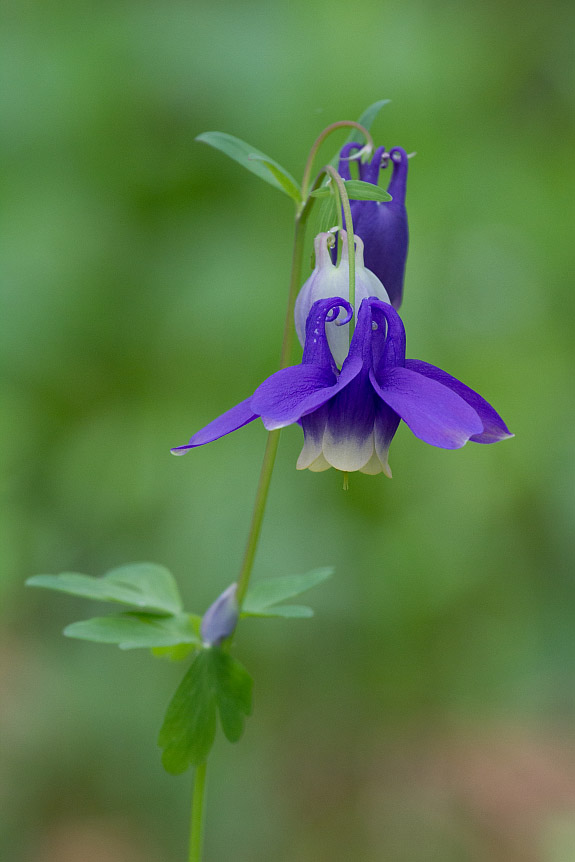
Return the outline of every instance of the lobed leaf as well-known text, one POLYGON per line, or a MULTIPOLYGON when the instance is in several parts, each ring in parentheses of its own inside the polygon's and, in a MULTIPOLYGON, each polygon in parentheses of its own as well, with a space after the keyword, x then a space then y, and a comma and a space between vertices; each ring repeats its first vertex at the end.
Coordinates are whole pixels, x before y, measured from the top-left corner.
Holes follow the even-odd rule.
POLYGON ((253 680, 241 663, 225 652, 219 649, 212 649, 211 653, 212 667, 216 697, 222 729, 227 739, 231 742, 239 741, 243 733, 245 716, 250 715, 252 710, 252 690, 253 680))
POLYGON ((163 750, 162 761, 164 767, 170 774, 181 774, 191 765, 198 765, 206 759, 214 742, 216 730, 216 700, 210 668, 210 655, 208 650, 202 650, 195 657, 169 705, 159 736, 158 743, 163 750))
MULTIPOLYGON (((313 570, 305 574, 286 576, 263 581, 255 584, 250 588, 245 598, 242 608, 242 612, 247 615, 261 615, 261 612, 280 602, 298 595, 327 580, 335 572, 331 566, 313 570)), ((274 607, 274 613, 280 609, 274 607)), ((300 612, 300 616, 305 615, 300 612)))
POLYGON ((102 643, 116 644, 122 649, 162 647, 173 647, 185 644, 199 646, 201 642, 193 622, 186 613, 175 616, 165 616, 149 614, 125 613, 103 617, 98 617, 70 624, 64 630, 64 635, 68 637, 102 643))
POLYGON ((223 731, 229 741, 236 742, 243 734, 244 718, 252 711, 252 679, 243 666, 226 652, 218 648, 209 648, 199 651, 169 705, 159 736, 159 745, 164 749, 162 759, 163 765, 168 772, 175 774, 183 773, 190 765, 197 766, 206 759, 214 742, 216 729, 216 712, 218 712, 223 731))
POLYGON ((286 193, 297 201, 301 201, 301 193, 298 185, 294 178, 278 163, 262 152, 240 139, 227 133, 215 132, 205 132, 196 137, 197 141, 205 143, 222 152, 240 164, 249 171, 267 182, 274 187, 286 193))
POLYGON ((123 565, 108 572, 102 577, 67 572, 56 575, 36 575, 26 581, 27 585, 50 589, 95 600, 121 603, 152 611, 176 614, 182 611, 182 603, 175 580, 167 568, 158 564, 142 562, 123 565))

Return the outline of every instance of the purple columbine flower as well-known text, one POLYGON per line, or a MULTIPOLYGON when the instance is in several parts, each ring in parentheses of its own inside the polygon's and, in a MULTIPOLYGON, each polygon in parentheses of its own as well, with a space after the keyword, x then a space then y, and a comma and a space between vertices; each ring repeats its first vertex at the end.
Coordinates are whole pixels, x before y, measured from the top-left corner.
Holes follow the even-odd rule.
MULTIPOLYGON (((385 287, 394 308, 399 309, 402 300, 404 275, 409 240, 407 213, 405 205, 408 159, 406 151, 399 147, 393 147, 387 155, 383 146, 375 151, 371 161, 366 163, 358 162, 360 179, 377 185, 383 158, 386 154, 394 167, 388 188, 393 200, 385 202, 367 201, 350 201, 355 234, 363 239, 365 266, 375 274, 385 287)), ((343 179, 350 180, 350 156, 353 150, 360 150, 362 145, 351 142, 343 147, 340 154, 339 172, 343 179)))
MULTIPOLYGON (((335 297, 342 297, 349 301, 349 265, 347 233, 343 229, 339 233, 342 246, 341 260, 336 266, 332 261, 328 240, 334 238, 328 233, 320 233, 314 239, 315 261, 315 268, 299 292, 295 306, 295 319, 296 331, 302 347, 305 343, 306 333, 306 324, 311 308, 317 300, 335 297)), ((380 281, 375 274, 364 267, 364 244, 359 237, 355 235, 355 307, 359 308, 363 299, 374 296, 386 302, 390 302, 388 294, 380 281)), ((342 320, 343 310, 337 320, 327 323, 326 330, 329 347, 338 367, 341 367, 347 355, 349 344, 348 325, 342 320)))
POLYGON ((300 421, 305 440, 296 468, 322 471, 332 467, 345 472, 358 471, 371 474, 382 472, 391 477, 388 461, 389 446, 402 419, 416 436, 431 445, 448 449, 461 448, 468 440, 488 444, 512 436, 500 416, 480 395, 447 373, 425 362, 405 359, 405 330, 400 317, 390 305, 373 296, 362 301, 357 324, 346 360, 339 372, 326 340, 326 326, 342 308, 348 312, 342 323, 351 320, 352 308, 345 299, 338 297, 315 301, 307 320, 305 345, 302 364, 278 371, 261 384, 252 396, 234 407, 194 435, 188 444, 172 450, 175 455, 212 441, 241 427, 259 416, 270 431, 300 421))
POLYGON ((207 646, 216 646, 232 634, 236 627, 239 617, 239 607, 237 599, 237 584, 233 583, 212 603, 203 616, 200 629, 203 642, 207 646))

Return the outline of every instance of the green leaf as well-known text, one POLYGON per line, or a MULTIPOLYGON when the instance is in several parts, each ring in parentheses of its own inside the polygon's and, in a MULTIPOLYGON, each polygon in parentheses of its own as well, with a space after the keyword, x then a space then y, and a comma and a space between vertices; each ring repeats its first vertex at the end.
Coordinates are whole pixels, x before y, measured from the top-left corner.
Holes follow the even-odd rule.
POLYGON ((151 648, 151 653, 154 657, 167 660, 173 662, 181 661, 187 659, 195 651, 196 647, 194 644, 181 643, 173 646, 159 647, 155 647, 151 648))
POLYGON ((159 745, 164 749, 162 760, 165 769, 172 774, 179 774, 185 771, 189 765, 198 765, 206 759, 214 742, 216 729, 216 711, 218 711, 222 728, 228 740, 235 742, 242 736, 244 724, 244 717, 252 713, 252 679, 243 666, 227 653, 218 648, 208 648, 198 653, 170 703, 159 736, 159 745))
MULTIPOLYGON (((371 131, 371 128, 379 112, 385 105, 389 104, 391 100, 386 99, 375 102, 366 109, 359 118, 357 122, 369 131, 371 131)), ((357 129, 352 129, 345 143, 349 143, 357 141, 361 143, 361 139, 363 139, 362 133, 357 129)))
POLYGON ((122 649, 161 647, 171 647, 183 644, 199 645, 201 641, 189 616, 185 614, 169 617, 151 614, 127 613, 105 617, 98 617, 70 624, 64 630, 64 635, 68 637, 102 643, 116 644, 122 649))
POLYGON ((344 181, 350 200, 391 201, 392 197, 387 191, 372 183, 358 180, 344 181))
POLYGON ((301 203, 302 199, 301 189, 295 180, 282 166, 268 158, 251 152, 249 158, 250 161, 259 161, 265 165, 281 186, 284 191, 297 203, 301 203))
POLYGON ((299 202, 302 198, 297 182, 282 166, 262 152, 238 138, 226 133, 216 132, 206 132, 196 137, 196 140, 205 143, 222 152, 240 164, 249 171, 267 182, 275 188, 282 190, 299 202), (297 197, 292 193, 297 189, 297 197))
MULTIPOLYGON (((376 185, 371 183, 358 180, 345 180, 344 184, 350 200, 361 200, 388 201, 392 200, 392 196, 388 192, 376 185)), ((329 185, 320 187, 311 193, 312 196, 318 198, 325 198, 331 195, 331 184, 329 185)))
POLYGON ((206 759, 214 742, 216 730, 216 698, 212 680, 210 651, 202 650, 196 656, 170 703, 159 735, 158 744, 164 749, 162 759, 164 767, 170 774, 182 774, 190 765, 198 765, 206 759))
POLYGON ((172 614, 181 612, 182 604, 177 585, 169 570, 160 565, 145 562, 124 565, 114 569, 99 578, 77 573, 64 573, 57 575, 37 575, 26 580, 27 585, 50 589, 96 600, 122 603, 144 609, 172 614))
MULTIPOLYGON (((327 580, 333 574, 334 570, 331 566, 310 571, 306 574, 286 576, 263 581, 255 584, 249 589, 242 607, 242 612, 247 615, 261 615, 261 612, 280 602, 298 595, 327 580)), ((279 611, 279 608, 274 608, 274 612, 279 611)))
MULTIPOLYGON (((373 123, 379 112, 385 105, 390 103, 390 99, 384 99, 374 103, 367 108, 358 119, 358 123, 364 127, 367 131, 371 131, 373 123)), ((352 128, 342 147, 353 142, 364 143, 364 136, 359 129, 352 128)), ((331 166, 337 167, 339 162, 339 155, 340 150, 334 155, 330 161, 331 166)))
POLYGON ((259 611, 245 611, 241 613, 241 617, 248 617, 271 618, 277 617, 286 618, 308 618, 314 615, 312 608, 301 605, 280 605, 282 604, 263 609, 259 611))
POLYGON ((219 648, 211 649, 212 669, 216 697, 222 729, 227 739, 231 742, 236 742, 242 737, 244 726, 244 717, 250 715, 252 711, 252 692, 253 680, 241 663, 219 648))

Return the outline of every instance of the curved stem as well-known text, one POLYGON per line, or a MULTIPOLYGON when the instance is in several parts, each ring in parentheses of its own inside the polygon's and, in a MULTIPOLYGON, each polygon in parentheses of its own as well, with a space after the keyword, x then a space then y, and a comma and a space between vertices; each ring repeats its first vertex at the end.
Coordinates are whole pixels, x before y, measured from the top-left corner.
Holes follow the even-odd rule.
POLYGON ((190 838, 188 862, 201 862, 203 841, 204 823, 204 810, 206 781, 207 761, 198 766, 195 771, 192 801, 190 838))
MULTIPOLYGON (((344 181, 336 170, 330 165, 326 165, 323 170, 331 176, 337 185, 345 219, 347 238, 349 269, 349 303, 355 308, 355 242, 352 215, 348 196, 344 181)), ((350 341, 353 334, 355 315, 355 312, 349 324, 349 331, 350 341)))
MULTIPOLYGON (((237 583, 237 600, 240 608, 247 591, 262 526, 266 503, 279 442, 280 430, 269 432, 263 459, 246 548, 237 583)), ((295 302, 300 284, 300 277, 304 246, 305 226, 314 199, 309 199, 302 210, 296 217, 290 284, 279 368, 284 368, 289 364, 293 343, 294 324, 293 319, 295 302)))
POLYGON ((373 151, 374 145, 373 140, 368 130, 358 123, 353 121, 339 121, 325 128, 318 137, 312 146, 305 166, 302 182, 302 196, 305 202, 309 192, 309 183, 315 157, 323 141, 334 131, 340 128, 347 127, 357 128, 365 137, 368 148, 373 151))
POLYGON ((268 433, 267 441, 263 459, 246 548, 237 584, 237 599, 240 609, 247 591, 261 531, 267 498, 279 442, 280 430, 276 430, 268 433))

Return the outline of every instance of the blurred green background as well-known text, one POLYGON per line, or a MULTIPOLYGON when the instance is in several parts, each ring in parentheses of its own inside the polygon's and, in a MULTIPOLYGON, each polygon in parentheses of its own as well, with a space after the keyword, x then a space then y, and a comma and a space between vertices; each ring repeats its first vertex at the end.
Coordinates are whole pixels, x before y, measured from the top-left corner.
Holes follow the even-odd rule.
POLYGON ((173 569, 190 608, 200 612, 237 576, 265 439, 260 422, 178 460, 168 450, 246 395, 277 367, 291 254, 292 210, 288 199, 193 138, 212 128, 245 138, 300 176, 309 146, 326 124, 356 117, 377 98, 392 98, 373 127, 377 143, 414 150, 408 189, 411 242, 402 315, 408 331, 408 354, 438 364, 477 389, 499 409, 517 437, 496 446, 434 451, 401 427, 390 451, 394 480, 354 474, 344 494, 339 473, 295 473, 302 432, 294 426, 283 435, 254 576, 280 575, 335 563, 337 576, 312 596, 316 620, 244 623, 236 650, 255 677, 255 713, 239 746, 218 742, 212 760, 205 859, 245 862, 568 862, 575 859, 575 719, 572 556, 573 418, 570 408, 573 329, 573 4, 422 2, 245 2, 8 0, 4 7, 4 232, 2 421, 8 482, 2 536, 0 671, 1 805, 0 859, 10 862, 176 862, 185 858, 191 773, 176 779, 163 773, 156 739, 164 709, 185 667, 60 637, 64 624, 96 613, 89 602, 22 588, 29 574, 67 570, 99 574, 119 563, 147 558, 173 569))

